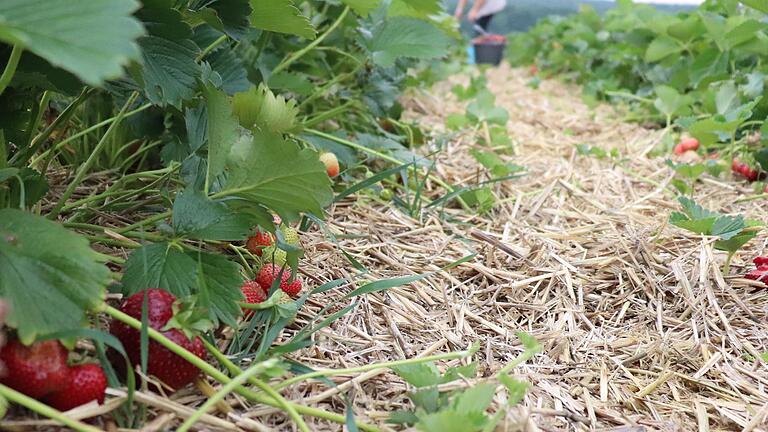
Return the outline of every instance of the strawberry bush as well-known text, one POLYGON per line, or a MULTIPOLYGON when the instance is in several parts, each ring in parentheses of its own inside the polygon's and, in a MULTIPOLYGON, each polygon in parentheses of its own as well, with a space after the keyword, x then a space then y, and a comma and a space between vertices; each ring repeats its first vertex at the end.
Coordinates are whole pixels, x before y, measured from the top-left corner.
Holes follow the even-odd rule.
POLYGON ((663 150, 670 151, 677 145, 673 132, 689 135, 697 140, 696 151, 746 163, 747 180, 761 180, 760 172, 768 172, 768 126, 765 121, 768 114, 768 100, 762 97, 768 72, 768 27, 765 22, 768 6, 762 1, 706 0, 697 9, 673 15, 660 11, 651 6, 620 0, 615 8, 601 16, 589 7, 583 7, 578 14, 565 18, 555 17, 542 20, 528 32, 510 36, 509 59, 513 64, 534 66, 546 74, 559 74, 583 86, 586 101, 604 100, 627 103, 632 110, 628 118, 657 124, 668 129, 663 150))
MULTIPOLYGON (((299 415, 312 415, 343 423, 346 417, 290 403, 266 386, 260 376, 278 376, 288 369, 272 358, 309 345, 308 336, 352 308, 354 303, 297 333, 289 343, 273 351, 270 346, 309 296, 339 286, 344 280, 304 290, 298 276, 302 251, 294 225, 322 224, 323 213, 342 188, 334 185, 352 180, 369 158, 376 158, 400 171, 422 169, 409 149, 419 131, 399 119, 398 94, 407 86, 429 78, 429 69, 419 67, 448 53, 455 26, 438 1, 278 0, 8 0, 0 3, 0 298, 8 305, 6 324, 12 331, 10 347, 21 352, 9 366, 27 367, 42 347, 71 350, 78 339, 91 339, 104 370, 91 364, 69 365, 64 351, 55 366, 64 378, 55 388, 29 389, 0 377, 1 396, 81 431, 91 428, 55 412, 93 400, 102 401, 105 384, 135 386, 133 367, 157 377, 172 390, 191 382, 201 372, 255 402, 281 407, 302 431, 308 428, 299 415), (224 355, 213 343, 217 328, 237 327, 247 325, 224 355), (232 359, 258 359, 246 372, 232 359), (121 306, 105 301, 109 293, 127 297, 121 306), (266 392, 261 394, 242 386, 246 381, 266 392), (99 317, 111 317, 110 335, 99 317)), ((367 283, 346 299, 417 280, 420 276, 367 283)), ((126 428, 141 423, 128 408, 120 420, 126 428)), ((441 357, 456 358, 470 355, 464 352, 441 357)))

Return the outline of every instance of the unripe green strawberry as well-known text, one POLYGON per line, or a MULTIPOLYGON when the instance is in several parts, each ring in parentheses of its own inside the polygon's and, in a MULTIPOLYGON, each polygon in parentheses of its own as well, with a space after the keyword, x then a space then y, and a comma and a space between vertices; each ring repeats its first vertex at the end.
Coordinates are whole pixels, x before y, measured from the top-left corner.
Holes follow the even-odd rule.
POLYGON ((277 245, 273 245, 263 249, 262 258, 264 262, 273 263, 279 266, 285 265, 286 260, 287 256, 287 252, 277 247, 277 245))
POLYGON ((293 245, 298 245, 300 241, 299 235, 297 230, 291 227, 287 226, 280 227, 280 229, 284 237, 286 243, 293 245))
POLYGON ((277 300, 277 304, 288 304, 293 302, 293 300, 285 291, 281 290, 276 293, 277 297, 278 296, 277 300))

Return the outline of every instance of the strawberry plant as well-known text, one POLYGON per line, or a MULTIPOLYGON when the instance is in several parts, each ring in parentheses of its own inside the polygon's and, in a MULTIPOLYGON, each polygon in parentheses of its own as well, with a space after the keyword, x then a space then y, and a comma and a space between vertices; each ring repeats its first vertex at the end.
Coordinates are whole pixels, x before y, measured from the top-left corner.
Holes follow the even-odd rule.
MULTIPOLYGON (((452 31, 438 2, 374 1, 132 0, 76 1, 11 0, 0 4, 0 296, 9 306, 7 322, 14 335, 8 349, 33 349, 44 338, 61 338, 69 348, 77 338, 89 337, 111 363, 101 362, 112 387, 133 380, 132 368, 137 365, 172 389, 179 389, 203 374, 230 387, 252 401, 281 407, 300 430, 308 430, 301 414, 345 423, 343 416, 290 403, 274 391, 267 396, 244 387, 245 382, 266 388, 262 377, 286 350, 271 350, 272 342, 314 289, 305 290, 296 276, 302 252, 297 232, 288 226, 301 220, 321 224, 324 209, 334 201, 333 183, 350 180, 348 173, 372 158, 397 165, 397 172, 415 168, 400 158, 418 159, 406 148, 420 141, 418 130, 397 120, 402 112, 396 97, 413 79, 407 72, 448 53, 452 31), (245 379, 237 365, 208 343, 224 325, 239 330, 245 307, 251 329, 263 329, 258 365, 245 379), (262 292, 241 291, 244 281, 255 277, 262 292), (126 296, 120 309, 105 300, 108 292, 126 296), (104 312, 111 318, 111 339, 101 324, 104 312), (195 309, 180 308, 174 301, 194 302, 195 309), (214 357, 228 375, 205 361, 214 357)), ((23 383, 2 381, 0 395, 80 431, 90 428, 55 411, 104 397, 105 377, 88 364, 71 367, 69 382, 30 393, 23 383)), ((292 349, 304 347, 315 328, 310 326, 292 349)), ((140 426, 130 411, 120 426, 140 426)), ((323 325, 344 314, 333 314, 323 325)))
POLYGON ((409 397, 416 409, 410 411, 397 411, 392 413, 389 420, 392 423, 413 426, 418 430, 425 432, 458 431, 478 431, 493 430, 503 417, 505 408, 516 406, 526 395, 528 384, 510 377, 507 372, 531 358, 541 350, 541 346, 531 337, 521 332, 519 336, 526 350, 498 373, 491 382, 482 382, 469 387, 445 393, 439 392, 438 385, 452 382, 462 379, 476 379, 476 364, 472 363, 462 366, 448 368, 442 373, 431 363, 397 366, 392 369, 414 388, 409 397), (503 386, 506 393, 507 405, 492 416, 486 412, 496 393, 499 382, 503 386))
POLYGON ((758 234, 760 222, 755 220, 749 220, 740 215, 736 216, 729 216, 705 209, 687 197, 679 197, 678 200, 682 207, 682 212, 672 212, 668 220, 671 224, 695 233, 719 238, 714 244, 715 249, 728 252, 728 256, 724 268, 724 274, 728 273, 730 262, 734 254, 743 246, 758 234))
POLYGON ((738 157, 754 167, 768 168, 765 157, 768 144, 762 132, 768 110, 768 102, 762 96, 768 71, 765 66, 768 29, 763 22, 768 9, 763 1, 742 2, 748 7, 739 8, 736 2, 725 0, 708 0, 697 8, 672 15, 648 5, 635 4, 630 1, 618 1, 616 6, 601 16, 587 5, 577 14, 564 18, 545 18, 528 32, 512 35, 510 39, 509 59, 513 64, 534 65, 546 74, 559 74, 583 85, 585 99, 624 102, 632 111, 630 118, 655 122, 671 131, 676 129, 696 140, 675 146, 676 152, 695 151, 715 152, 729 160, 738 157))

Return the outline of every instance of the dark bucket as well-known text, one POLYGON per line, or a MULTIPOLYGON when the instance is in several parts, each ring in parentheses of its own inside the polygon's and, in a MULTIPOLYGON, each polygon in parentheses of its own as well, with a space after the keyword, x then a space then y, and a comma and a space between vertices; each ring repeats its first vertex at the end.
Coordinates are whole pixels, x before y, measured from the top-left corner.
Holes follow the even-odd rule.
POLYGON ((475 63, 480 64, 491 64, 497 66, 500 64, 503 57, 505 46, 504 44, 474 44, 475 63))

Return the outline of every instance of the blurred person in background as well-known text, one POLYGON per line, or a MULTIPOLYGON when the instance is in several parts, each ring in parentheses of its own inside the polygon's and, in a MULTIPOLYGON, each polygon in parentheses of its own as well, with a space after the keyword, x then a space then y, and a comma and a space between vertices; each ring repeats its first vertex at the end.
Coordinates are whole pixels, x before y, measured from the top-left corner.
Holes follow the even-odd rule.
MULTIPOLYGON (((467 19, 487 32, 491 20, 494 15, 503 10, 506 6, 506 0, 473 0, 473 4, 467 15, 467 19)), ((463 13, 467 3, 467 0, 459 0, 454 14, 457 20, 461 21, 463 13)), ((480 34, 480 32, 475 28, 475 34, 480 34)))

